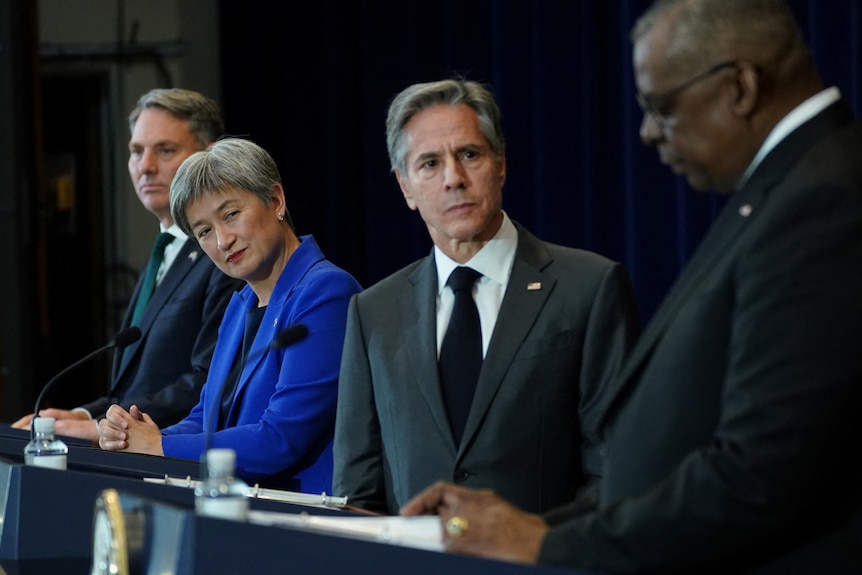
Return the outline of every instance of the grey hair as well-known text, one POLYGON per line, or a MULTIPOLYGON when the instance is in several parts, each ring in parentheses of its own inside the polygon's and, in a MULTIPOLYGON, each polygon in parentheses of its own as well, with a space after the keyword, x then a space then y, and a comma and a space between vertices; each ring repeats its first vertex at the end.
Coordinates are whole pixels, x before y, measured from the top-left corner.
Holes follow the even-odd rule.
POLYGON ((672 31, 666 54, 667 66, 691 73, 695 73, 704 67, 704 61, 712 65, 730 59, 745 59, 764 66, 769 66, 787 55, 808 52, 805 42, 794 15, 785 0, 657 0, 634 24, 631 34, 631 40, 636 43, 666 14, 672 14, 672 31))
POLYGON ((415 114, 438 104, 453 106, 466 105, 475 111, 479 121, 481 131, 487 140, 493 154, 500 160, 504 155, 505 145, 500 111, 490 91, 480 83, 461 79, 447 79, 439 81, 415 84, 408 87, 395 96, 389 107, 386 123, 386 139, 391 168, 406 177, 406 156, 408 151, 405 139, 405 126, 415 114))
POLYGON ((188 121, 190 132, 201 150, 219 138, 224 133, 224 125, 218 105, 211 99, 196 91, 174 88, 157 88, 142 95, 128 117, 130 132, 134 131, 135 125, 142 111, 149 108, 154 108, 163 110, 182 120, 188 121))
MULTIPOLYGON (((223 192, 232 189, 244 190, 255 195, 268 207, 271 203, 275 184, 281 184, 281 178, 276 163, 267 151, 250 140, 238 138, 223 138, 210 145, 206 150, 196 152, 185 159, 178 169, 171 185, 170 196, 170 209, 173 220, 187 235, 192 236, 193 232, 185 212, 190 204, 208 194, 223 192)), ((289 226, 294 229, 293 222, 289 213, 285 210, 285 218, 289 226)))

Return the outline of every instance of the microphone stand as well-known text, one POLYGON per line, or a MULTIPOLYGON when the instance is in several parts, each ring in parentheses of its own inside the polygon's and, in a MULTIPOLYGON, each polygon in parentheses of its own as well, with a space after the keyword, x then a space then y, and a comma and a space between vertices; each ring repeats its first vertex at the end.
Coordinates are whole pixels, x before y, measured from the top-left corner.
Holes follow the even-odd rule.
POLYGON ((55 384, 60 379, 69 372, 107 350, 116 347, 121 349, 138 340, 141 336, 141 330, 137 327, 133 326, 121 331, 114 339, 106 345, 90 353, 62 370, 53 377, 48 382, 42 389, 36 401, 31 424, 31 440, 35 438, 35 421, 39 416, 43 399, 47 393, 55 384))

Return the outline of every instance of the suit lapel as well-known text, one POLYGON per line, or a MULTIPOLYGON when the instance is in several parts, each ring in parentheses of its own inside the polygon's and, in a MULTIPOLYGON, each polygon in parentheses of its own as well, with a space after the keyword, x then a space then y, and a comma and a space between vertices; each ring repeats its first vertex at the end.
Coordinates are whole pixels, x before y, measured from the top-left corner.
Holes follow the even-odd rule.
POLYGON ((668 325, 676 316, 680 309, 721 261, 733 256, 733 252, 750 222, 754 220, 769 200, 771 190, 777 186, 805 152, 821 137, 835 129, 853 121, 853 116, 842 102, 831 106, 792 132, 769 153, 742 189, 731 198, 711 228, 637 342, 620 373, 621 385, 617 386, 618 391, 615 403, 622 397, 664 333, 668 325))
POLYGON ((541 271, 553 260, 542 242, 518 225, 518 246, 507 288, 499 311, 498 318, 479 377, 477 388, 466 425, 461 445, 467 447, 478 429, 508 371, 512 361, 533 327, 540 312, 553 290, 557 279, 541 271))
MULTIPOLYGON (((132 346, 127 354, 119 354, 122 359, 117 376, 121 376, 126 369, 132 357, 137 354, 138 346, 142 345, 154 320, 162 308, 179 288, 186 277, 198 261, 208 257, 200 250, 198 243, 188 237, 158 287, 154 292, 140 321, 139 327, 142 333, 140 340, 132 346)), ((134 294, 128 308, 133 310, 141 284, 140 278, 134 294)), ((128 327, 130 313, 127 311, 123 326, 128 327)))
POLYGON ((398 300, 399 315, 405 328, 405 339, 410 364, 408 369, 412 370, 415 381, 431 412, 434 420, 442 435, 450 438, 454 447, 454 443, 442 394, 437 361, 436 320, 437 276, 436 265, 433 254, 425 258, 408 277, 412 290, 398 300))

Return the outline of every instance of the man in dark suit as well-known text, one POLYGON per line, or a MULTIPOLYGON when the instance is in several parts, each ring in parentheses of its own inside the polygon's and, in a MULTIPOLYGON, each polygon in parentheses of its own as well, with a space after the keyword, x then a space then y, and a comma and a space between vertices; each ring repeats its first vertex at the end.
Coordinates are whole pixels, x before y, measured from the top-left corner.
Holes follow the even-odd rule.
POLYGON ((635 79, 643 112, 641 139, 658 150, 662 160, 698 190, 714 189, 731 194, 725 207, 636 345, 623 369, 603 427, 608 449, 598 509, 587 512, 562 508, 542 517, 521 512, 489 492, 478 493, 443 484, 433 486, 405 507, 404 514, 438 512, 449 529, 445 541, 455 551, 617 573, 862 573, 862 436, 858 423, 862 392, 862 132, 835 87, 824 90, 793 16, 782 0, 672 0, 659 2, 640 19, 633 30, 635 79), (488 526, 490 520, 508 526, 505 531, 488 526))
MULTIPOLYGON (((509 218, 501 208, 506 166, 499 111, 488 89, 474 82, 454 79, 410 86, 391 102, 387 126, 390 160, 408 207, 419 212, 434 243, 433 252, 352 298, 339 382, 339 397, 336 421, 334 492, 360 507, 393 513, 430 482, 446 478, 468 486, 492 487, 527 509, 541 512, 569 500, 601 469, 596 424, 604 408, 609 385, 640 329, 631 285, 624 267, 594 253, 544 243, 509 218), (452 287, 446 284, 451 272, 469 266, 482 275, 467 293, 475 298, 482 339, 476 342, 477 377, 452 383, 445 367, 447 324, 458 314, 452 287), (460 403, 452 398, 469 389, 460 403)), ((467 371, 466 358, 458 357, 454 371, 457 377, 467 371)))
MULTIPOLYGON (((206 379, 222 316, 232 293, 245 284, 223 274, 201 250, 196 241, 187 237, 172 221, 169 204, 170 186, 176 171, 184 159, 215 141, 223 133, 223 124, 218 107, 212 100, 197 92, 180 89, 154 89, 143 95, 130 115, 129 172, 139 200, 159 221, 161 231, 171 235, 156 277, 156 288, 137 319, 132 317, 146 276, 142 271, 120 329, 137 325, 142 333, 141 339, 115 354, 112 371, 112 386, 109 394, 72 410, 54 408, 42 409, 40 415, 57 418, 56 433, 97 442, 99 437, 95 419, 101 418, 111 404, 118 403, 127 409, 134 403, 163 427, 173 424, 186 416, 199 399, 201 388, 206 379)), ((32 413, 16 421, 12 427, 29 428, 32 413)))

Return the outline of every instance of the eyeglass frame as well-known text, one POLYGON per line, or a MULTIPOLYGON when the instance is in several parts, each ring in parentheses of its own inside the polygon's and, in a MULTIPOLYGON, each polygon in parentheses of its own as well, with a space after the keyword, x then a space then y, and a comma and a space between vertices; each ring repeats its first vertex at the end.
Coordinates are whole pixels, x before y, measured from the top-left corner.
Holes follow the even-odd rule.
POLYGON ((669 113, 659 112, 659 108, 669 108, 674 99, 686 90, 707 79, 724 69, 738 66, 739 59, 721 62, 694 76, 674 87, 657 95, 644 95, 638 91, 635 95, 636 100, 643 114, 649 116, 661 127, 665 127, 670 120, 669 113))

